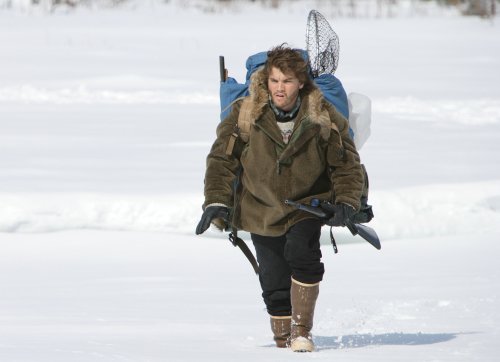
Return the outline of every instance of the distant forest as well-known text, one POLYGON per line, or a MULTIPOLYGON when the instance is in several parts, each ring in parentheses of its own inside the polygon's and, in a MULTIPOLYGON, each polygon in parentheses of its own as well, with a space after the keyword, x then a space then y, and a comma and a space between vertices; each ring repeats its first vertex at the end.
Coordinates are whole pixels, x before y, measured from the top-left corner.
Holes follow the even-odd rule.
POLYGON ((478 16, 487 18, 495 16, 500 0, 141 0, 16 0, 0 0, 0 9, 19 9, 24 10, 36 8, 50 12, 62 8, 75 8, 79 6, 94 8, 106 8, 130 5, 140 6, 168 4, 186 8, 194 7, 204 12, 236 11, 246 4, 259 4, 264 7, 275 8, 290 6, 296 3, 310 2, 312 7, 329 11, 337 16, 353 17, 364 16, 397 16, 401 8, 407 9, 410 13, 415 14, 428 12, 430 8, 456 8, 460 14, 471 16, 478 16))

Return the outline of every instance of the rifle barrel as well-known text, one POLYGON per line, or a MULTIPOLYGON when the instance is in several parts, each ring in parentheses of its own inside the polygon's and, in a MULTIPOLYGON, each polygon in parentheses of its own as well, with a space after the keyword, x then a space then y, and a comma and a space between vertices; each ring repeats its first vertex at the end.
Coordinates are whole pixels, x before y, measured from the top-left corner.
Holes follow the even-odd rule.
POLYGON ((227 79, 227 71, 225 67, 225 61, 224 56, 219 56, 219 60, 220 76, 220 80, 221 82, 225 82, 227 79))
POLYGON ((302 210, 310 213, 320 218, 325 219, 329 217, 321 208, 303 204, 289 200, 285 200, 285 204, 295 207, 300 210, 302 210))
MULTIPOLYGON (((380 240, 375 230, 365 225, 360 224, 356 224, 352 222, 348 222, 346 226, 347 226, 350 231, 352 235, 359 235, 377 249, 380 250, 381 246, 380 240)), ((328 219, 332 214, 328 214, 320 207, 316 207, 304 204, 299 203, 291 200, 285 200, 285 204, 292 206, 300 210, 306 211, 323 219, 328 219)), ((324 207, 328 207, 329 211, 334 211, 331 209, 335 209, 335 206, 328 203, 323 203, 322 206, 324 207)))

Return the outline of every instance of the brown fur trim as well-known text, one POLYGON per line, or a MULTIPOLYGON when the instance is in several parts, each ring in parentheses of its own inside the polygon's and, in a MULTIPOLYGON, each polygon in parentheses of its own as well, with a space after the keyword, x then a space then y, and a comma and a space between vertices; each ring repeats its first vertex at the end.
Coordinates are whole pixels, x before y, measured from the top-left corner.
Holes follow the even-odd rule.
MULTIPOLYGON (((256 120, 262 115, 264 107, 268 104, 269 96, 265 79, 262 68, 253 73, 250 79, 249 92, 249 96, 244 99, 240 110, 240 114, 238 119, 238 123, 243 141, 247 142, 251 126, 254 125, 256 120)), ((321 128, 320 133, 323 139, 327 140, 330 135, 332 121, 327 110, 324 106, 324 98, 321 91, 316 87, 307 95, 308 105, 307 113, 312 123, 318 124, 321 128)))
POLYGON ((313 88, 315 89, 307 95, 308 101, 308 113, 310 116, 311 122, 318 124, 321 128, 320 132, 323 139, 327 140, 330 135, 331 125, 332 121, 327 110, 324 106, 324 98, 321 91, 317 88, 313 88))
POLYGON ((224 231, 227 227, 227 225, 225 221, 221 218, 214 218, 211 223, 220 231, 224 231))

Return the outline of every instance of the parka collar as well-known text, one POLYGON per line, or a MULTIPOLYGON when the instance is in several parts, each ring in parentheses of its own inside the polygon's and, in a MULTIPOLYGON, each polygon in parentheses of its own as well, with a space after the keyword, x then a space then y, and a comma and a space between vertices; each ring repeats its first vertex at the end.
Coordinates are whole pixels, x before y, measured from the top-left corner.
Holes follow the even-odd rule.
MULTIPOLYGON (((306 114, 311 122, 320 126, 320 133, 323 139, 328 139, 330 134, 331 122, 328 112, 324 107, 324 98, 320 90, 315 86, 312 91, 302 97, 303 106, 297 115, 296 121, 300 121, 306 114)), ((252 74, 249 89, 249 95, 243 102, 250 102, 249 110, 245 115, 247 121, 255 125, 256 120, 260 118, 264 113, 264 109, 268 106, 269 94, 263 70, 262 68, 252 74)))

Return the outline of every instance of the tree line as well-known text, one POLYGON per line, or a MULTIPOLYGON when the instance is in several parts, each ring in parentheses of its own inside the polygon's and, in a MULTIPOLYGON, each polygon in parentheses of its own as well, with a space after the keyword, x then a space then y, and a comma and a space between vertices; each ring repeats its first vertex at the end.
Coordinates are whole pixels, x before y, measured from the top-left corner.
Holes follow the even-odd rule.
MULTIPOLYGON (((411 8, 417 13, 426 5, 433 3, 442 7, 455 7, 464 15, 487 17, 492 17, 496 15, 496 10, 500 0, 309 0, 313 8, 319 8, 331 10, 332 15, 349 17, 366 16, 396 16, 397 10, 400 5, 409 3, 411 8)), ((137 0, 0 0, 0 9, 18 8, 17 9, 39 8, 50 12, 60 7, 75 8, 81 6, 96 8, 107 7, 117 7, 129 3, 137 2, 137 0)), ((301 0, 149 0, 142 3, 157 4, 176 4, 183 7, 194 6, 204 11, 213 12, 226 8, 237 7, 244 3, 259 3, 263 6, 271 8, 279 8, 301 0)))

